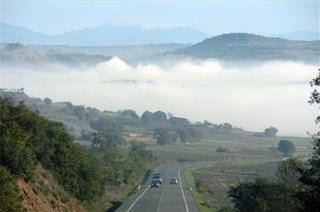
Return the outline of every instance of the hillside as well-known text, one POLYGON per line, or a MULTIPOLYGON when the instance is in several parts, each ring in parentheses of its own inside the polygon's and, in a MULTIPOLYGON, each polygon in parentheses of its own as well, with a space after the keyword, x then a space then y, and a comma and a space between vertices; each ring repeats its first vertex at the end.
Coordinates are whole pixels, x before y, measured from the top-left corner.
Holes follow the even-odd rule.
MULTIPOLYGON (((149 163, 154 160, 151 152, 136 144, 127 145, 125 149, 119 144, 111 130, 98 129, 93 132, 85 132, 90 144, 86 146, 80 146, 74 141, 74 137, 70 134, 62 123, 49 120, 39 114, 36 104, 28 108, 20 100, 24 99, 28 102, 39 103, 39 100, 31 98, 22 93, 9 91, 9 95, 13 93, 10 99, 0 98, 0 123, 1 129, 0 142, 0 211, 23 211, 23 207, 31 211, 80 211, 84 210, 82 206, 89 211, 104 211, 113 206, 112 201, 118 202, 123 200, 142 180, 148 169, 149 163)), ((52 107, 47 98, 43 105, 48 108, 52 107)), ((3 91, 0 96, 3 97, 3 91)))
POLYGON ((106 60, 110 58, 104 56, 98 55, 91 55, 82 53, 74 52, 60 52, 51 49, 45 52, 40 52, 36 51, 31 48, 18 43, 12 43, 4 46, 0 51, 0 64, 10 66, 27 66, 49 64, 57 64, 75 67, 84 66, 88 66, 97 64, 106 60))
POLYGON ((57 211, 61 212, 66 211, 72 211, 83 212, 86 210, 80 205, 82 204, 71 195, 66 192, 63 187, 59 184, 57 180, 52 174, 52 173, 45 169, 40 165, 38 165, 35 170, 33 176, 29 182, 24 181, 26 180, 20 179, 18 180, 17 185, 21 192, 23 201, 22 203, 23 207, 27 209, 27 211, 39 212, 48 211, 57 211))
POLYGON ((189 56, 196 58, 211 58, 230 61, 235 61, 246 60, 250 61, 259 60, 288 60, 303 61, 317 63, 319 62, 320 52, 320 41, 297 41, 268 37, 245 33, 231 33, 217 36, 207 39, 201 42, 188 47, 176 50, 173 54, 189 56))

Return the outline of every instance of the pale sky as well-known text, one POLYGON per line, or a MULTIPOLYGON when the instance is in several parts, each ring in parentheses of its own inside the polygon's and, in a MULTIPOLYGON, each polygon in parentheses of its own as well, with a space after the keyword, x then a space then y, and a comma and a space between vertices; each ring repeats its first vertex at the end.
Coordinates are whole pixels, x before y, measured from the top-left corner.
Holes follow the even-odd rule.
POLYGON ((54 0, 32 1, 17 1, 13 0, 9 1, 0 0, 0 22, 26 27, 36 31, 48 34, 60 33, 70 30, 99 25, 114 23, 118 24, 141 25, 188 25, 211 34, 216 34, 232 32, 248 32, 268 35, 300 30, 311 31, 315 32, 319 30, 319 0, 305 0, 301 1, 285 0, 281 0, 257 1, 250 0, 198 1, 100 1, 54 0))

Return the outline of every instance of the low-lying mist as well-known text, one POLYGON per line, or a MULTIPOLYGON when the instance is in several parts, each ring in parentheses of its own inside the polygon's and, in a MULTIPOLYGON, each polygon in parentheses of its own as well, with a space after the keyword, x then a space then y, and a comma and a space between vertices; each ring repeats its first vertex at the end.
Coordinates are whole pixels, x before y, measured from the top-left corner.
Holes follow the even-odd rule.
POLYGON ((0 87, 13 88, 24 87, 28 95, 41 98, 48 97, 56 101, 70 101, 74 104, 79 104, 98 108, 104 110, 134 109, 140 114, 146 110, 154 111, 159 110, 172 113, 177 116, 185 117, 193 121, 207 120, 216 123, 230 122, 236 126, 253 131, 263 131, 266 127, 275 126, 280 130, 280 134, 305 136, 307 131, 313 132, 316 109, 307 104, 311 89, 308 82, 316 76, 317 69, 316 65, 309 65, 295 62, 281 61, 266 62, 258 65, 244 67, 226 66, 217 61, 211 60, 196 61, 188 60, 178 62, 169 67, 164 67, 153 64, 130 66, 117 57, 91 68, 80 70, 63 67, 47 67, 41 71, 21 68, 0 68, 0 87))

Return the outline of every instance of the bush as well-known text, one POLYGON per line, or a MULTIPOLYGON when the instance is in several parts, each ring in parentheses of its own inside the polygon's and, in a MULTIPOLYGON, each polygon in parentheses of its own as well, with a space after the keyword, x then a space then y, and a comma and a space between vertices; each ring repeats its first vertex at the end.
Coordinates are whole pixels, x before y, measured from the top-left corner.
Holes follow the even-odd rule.
POLYGON ((14 179, 6 168, 2 166, 0 166, 0 211, 7 212, 14 211, 16 212, 23 211, 22 206, 21 207, 22 200, 19 194, 19 190, 14 179))
POLYGON ((294 143, 290 142, 292 141, 286 140, 280 140, 280 142, 278 144, 277 150, 287 156, 291 155, 294 151, 295 153, 295 147, 294 143))
POLYGON ((230 152, 228 148, 224 147, 218 147, 216 150, 216 152, 230 152))

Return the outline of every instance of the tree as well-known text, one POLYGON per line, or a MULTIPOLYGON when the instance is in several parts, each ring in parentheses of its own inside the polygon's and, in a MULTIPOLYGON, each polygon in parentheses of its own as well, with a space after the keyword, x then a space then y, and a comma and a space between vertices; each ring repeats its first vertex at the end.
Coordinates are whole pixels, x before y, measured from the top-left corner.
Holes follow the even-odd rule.
POLYGON ((166 129, 157 128, 159 129, 155 129, 154 132, 153 136, 157 143, 157 144, 164 145, 162 144, 167 144, 171 142, 170 131, 166 129))
POLYGON ((94 129, 98 130, 99 131, 106 131, 111 137, 114 143, 120 144, 124 142, 124 140, 122 136, 122 126, 115 120, 110 117, 100 117, 100 118, 92 120, 90 123, 90 126, 94 129))
MULTIPOLYGON (((304 209, 307 211, 317 211, 320 207, 320 132, 317 132, 313 137, 313 153, 307 164, 304 168, 298 170, 301 174, 300 180, 307 188, 303 191, 298 193, 298 198, 302 201, 304 205, 304 209)), ((320 105, 320 94, 317 89, 320 85, 320 68, 317 77, 310 82, 311 86, 316 87, 312 93, 309 102, 312 106, 313 104, 320 105)), ((316 119, 316 124, 319 124, 320 120, 320 115, 316 119)))
POLYGON ((80 119, 82 119, 85 112, 85 107, 81 105, 76 105, 78 106, 73 106, 73 114, 79 118, 80 119))
POLYGON ((278 144, 277 150, 282 153, 286 156, 288 156, 292 154, 294 151, 295 153, 295 147, 294 143, 290 142, 292 141, 286 140, 280 140, 280 142, 278 144))
POLYGON ((161 111, 158 111, 154 113, 154 121, 158 123, 165 123, 167 121, 167 117, 166 113, 165 113, 161 111))
POLYGON ((245 182, 233 187, 229 191, 229 195, 234 203, 236 208, 240 211, 252 212, 255 211, 283 211, 287 212, 296 211, 303 211, 303 207, 296 195, 299 192, 304 190, 306 188, 304 186, 299 180, 300 175, 297 169, 303 166, 302 162, 292 158, 285 160, 280 162, 277 169, 276 174, 273 178, 261 177, 256 179, 252 182, 245 182))
POLYGON ((142 121, 147 124, 150 123, 152 123, 154 120, 154 116, 152 112, 146 111, 142 114, 141 119, 142 121))
POLYGON ((115 146, 116 144, 117 143, 113 142, 112 137, 106 132, 108 131, 103 130, 99 130, 98 132, 93 134, 92 144, 92 148, 94 152, 95 151, 101 152, 106 150, 111 147, 115 146))
POLYGON ((118 122, 122 124, 135 125, 141 123, 140 117, 138 116, 134 110, 124 110, 122 111, 118 111, 117 114, 118 114, 116 118, 117 118, 118 122))
POLYGON ((276 135, 278 131, 278 129, 274 127, 269 127, 268 129, 267 127, 264 131, 264 135, 270 137, 276 136, 276 135))
POLYGON ((220 152, 230 152, 228 148, 227 147, 223 147, 219 146, 216 150, 216 152, 222 153, 220 152))

